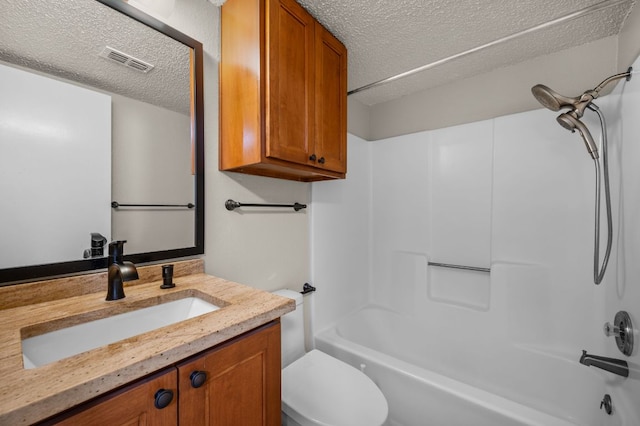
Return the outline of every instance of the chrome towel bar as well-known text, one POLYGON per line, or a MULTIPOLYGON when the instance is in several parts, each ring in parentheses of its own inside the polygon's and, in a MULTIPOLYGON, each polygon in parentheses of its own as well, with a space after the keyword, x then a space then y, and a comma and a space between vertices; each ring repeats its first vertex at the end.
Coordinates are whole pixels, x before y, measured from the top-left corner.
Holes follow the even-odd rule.
POLYGON ((458 269, 475 271, 482 272, 490 273, 491 269, 490 268, 486 268, 470 266, 459 265, 442 263, 432 262, 428 262, 428 265, 431 266, 442 267, 447 268, 458 269))

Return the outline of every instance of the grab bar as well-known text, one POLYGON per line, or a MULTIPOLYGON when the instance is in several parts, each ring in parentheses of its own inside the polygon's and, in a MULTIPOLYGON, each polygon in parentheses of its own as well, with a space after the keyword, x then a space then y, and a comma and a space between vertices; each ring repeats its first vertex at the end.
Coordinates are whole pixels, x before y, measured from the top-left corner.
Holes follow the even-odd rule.
POLYGON ((442 263, 432 262, 428 262, 428 265, 431 266, 441 267, 448 268, 466 270, 476 271, 481 272, 490 273, 491 269, 490 268, 486 268, 470 266, 459 265, 442 263))

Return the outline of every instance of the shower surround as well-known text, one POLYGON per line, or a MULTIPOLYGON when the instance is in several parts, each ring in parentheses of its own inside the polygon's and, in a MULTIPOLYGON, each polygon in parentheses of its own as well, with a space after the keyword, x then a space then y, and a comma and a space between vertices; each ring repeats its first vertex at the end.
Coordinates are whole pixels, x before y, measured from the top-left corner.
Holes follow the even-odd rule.
MULTIPOLYGON (((614 240, 610 263, 601 286, 593 285, 594 166, 578 135, 556 126, 555 113, 542 109, 469 124, 371 142, 349 135, 349 175, 347 181, 312 184, 312 259, 314 320, 319 346, 359 366, 365 358, 353 354, 373 344, 359 341, 351 353, 330 345, 327 335, 349 340, 350 318, 391 318, 404 330, 384 334, 385 320, 367 325, 377 346, 369 349, 417 367, 573 423, 587 426, 640 424, 640 359, 637 348, 629 358, 618 352, 613 338, 604 336, 601 328, 620 310, 627 310, 637 327, 640 323, 640 179, 640 81, 636 75, 630 82, 620 82, 612 94, 595 101, 607 117, 614 226, 614 240), (590 353, 628 360, 631 375, 627 379, 578 363, 583 348, 590 353), (492 269, 490 273, 431 267, 429 261, 492 269), (614 408, 611 417, 598 408, 605 394, 611 395, 614 408), (382 315, 360 315, 361 308, 388 312, 382 315)), ((430 415, 419 401, 432 399, 429 389, 391 385, 386 372, 375 378, 377 367, 370 372, 390 401, 390 424, 406 425, 423 424, 430 415)), ((597 116, 589 111, 583 119, 599 139, 597 116)))

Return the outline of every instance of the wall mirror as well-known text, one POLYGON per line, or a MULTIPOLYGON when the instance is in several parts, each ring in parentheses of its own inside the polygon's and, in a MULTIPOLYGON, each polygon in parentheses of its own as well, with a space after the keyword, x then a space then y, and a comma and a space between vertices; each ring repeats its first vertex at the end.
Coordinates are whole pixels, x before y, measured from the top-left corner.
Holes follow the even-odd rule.
POLYGON ((135 264, 201 254, 204 250, 204 201, 203 64, 201 43, 149 16, 121 0, 68 0, 62 3, 45 0, 34 0, 26 2, 3 2, 0 6, 0 181, 0 285, 103 268, 107 267, 108 241, 127 240, 124 256, 135 264))

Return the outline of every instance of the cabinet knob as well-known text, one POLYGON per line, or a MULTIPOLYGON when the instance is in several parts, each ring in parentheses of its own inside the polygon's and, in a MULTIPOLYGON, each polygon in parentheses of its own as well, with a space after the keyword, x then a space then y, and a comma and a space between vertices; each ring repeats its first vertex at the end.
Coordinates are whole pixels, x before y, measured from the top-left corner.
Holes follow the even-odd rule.
POLYGON ((325 159, 326 158, 322 157, 318 160, 318 163, 323 164, 325 163, 325 159))
POLYGON ((198 388, 202 386, 205 382, 207 378, 207 373, 203 371, 195 371, 191 373, 190 378, 191 384, 193 388, 198 388))
POLYGON ((168 406, 172 401, 174 396, 173 391, 165 389, 159 389, 155 394, 154 399, 155 397, 154 406, 159 409, 162 409, 168 406))
POLYGON ((310 161, 314 161, 315 162, 317 158, 316 155, 317 154, 312 154, 309 158, 310 161))

